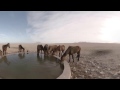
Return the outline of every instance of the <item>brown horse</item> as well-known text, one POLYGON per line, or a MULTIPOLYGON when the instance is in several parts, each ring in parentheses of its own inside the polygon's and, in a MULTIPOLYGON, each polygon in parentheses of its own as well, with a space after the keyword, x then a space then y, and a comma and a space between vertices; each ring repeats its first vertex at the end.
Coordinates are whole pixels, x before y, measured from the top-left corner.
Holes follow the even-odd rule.
POLYGON ((65 46, 63 45, 59 45, 55 50, 53 54, 54 56, 55 54, 55 53, 59 51, 59 58, 65 50, 65 46))
POLYGON ((2 46, 3 52, 3 56, 5 54, 6 56, 7 47, 11 48, 10 47, 10 44, 8 42, 7 44, 2 46))
POLYGON ((79 62, 81 48, 80 46, 69 46, 68 48, 62 56, 61 59, 61 61, 65 60, 65 58, 67 55, 68 53, 69 55, 69 63, 70 61, 70 55, 72 55, 73 62, 74 62, 74 58, 73 54, 77 53, 77 57, 79 62))
POLYGON ((44 49, 44 55, 48 55, 48 51, 49 47, 48 44, 45 44, 44 49))
POLYGON ((48 50, 48 54, 53 54, 55 50, 57 47, 57 45, 53 45, 49 46, 48 50))
POLYGON ((2 51, 0 49, 0 55, 2 58, 2 51))
POLYGON ((17 46, 19 47, 19 51, 20 53, 23 49, 23 52, 25 52, 25 48, 21 45, 17 46))
POLYGON ((44 52, 44 49, 42 45, 37 45, 37 54, 39 54, 40 50, 42 55, 42 49, 44 52))

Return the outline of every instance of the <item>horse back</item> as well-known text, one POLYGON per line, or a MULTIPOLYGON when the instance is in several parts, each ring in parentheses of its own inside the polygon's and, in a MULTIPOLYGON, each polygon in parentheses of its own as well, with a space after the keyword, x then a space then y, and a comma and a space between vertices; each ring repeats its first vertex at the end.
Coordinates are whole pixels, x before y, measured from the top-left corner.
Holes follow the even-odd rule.
POLYGON ((43 50, 43 46, 41 45, 37 45, 37 49, 39 49, 43 50))
POLYGON ((49 46, 47 44, 44 46, 44 50, 48 50, 49 48, 49 46))
POLYGON ((6 45, 2 45, 2 48, 3 50, 7 50, 7 46, 6 45))
POLYGON ((72 54, 79 52, 80 52, 81 49, 80 46, 70 46, 69 49, 69 53, 72 54))
POLYGON ((51 45, 53 46, 49 46, 49 50, 55 50, 57 47, 57 45, 51 45))

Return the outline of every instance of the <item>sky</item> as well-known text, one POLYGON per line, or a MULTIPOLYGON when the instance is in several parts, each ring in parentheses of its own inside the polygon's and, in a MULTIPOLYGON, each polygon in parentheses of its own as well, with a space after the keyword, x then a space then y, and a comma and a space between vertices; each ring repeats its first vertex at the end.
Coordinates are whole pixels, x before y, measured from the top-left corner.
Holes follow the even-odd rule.
POLYGON ((37 42, 46 43, 65 43, 84 42, 90 42, 109 43, 120 43, 120 11, 0 11, 0 43, 33 43, 37 42))

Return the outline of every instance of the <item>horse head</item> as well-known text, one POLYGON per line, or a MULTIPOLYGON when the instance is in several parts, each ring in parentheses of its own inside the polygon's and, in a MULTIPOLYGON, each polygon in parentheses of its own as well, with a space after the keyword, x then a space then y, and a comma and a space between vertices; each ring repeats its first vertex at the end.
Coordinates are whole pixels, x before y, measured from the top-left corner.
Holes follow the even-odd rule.
POLYGON ((9 43, 7 45, 10 49, 10 43, 9 43))

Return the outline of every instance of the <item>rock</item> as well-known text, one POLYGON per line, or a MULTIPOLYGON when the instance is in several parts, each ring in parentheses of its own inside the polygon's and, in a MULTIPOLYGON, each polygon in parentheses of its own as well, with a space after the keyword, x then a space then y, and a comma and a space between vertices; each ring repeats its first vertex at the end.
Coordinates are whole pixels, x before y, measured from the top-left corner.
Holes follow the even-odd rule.
POLYGON ((87 71, 86 69, 85 73, 89 72, 87 71))
POLYGON ((76 68, 74 66, 73 71, 76 71, 76 68))
POLYGON ((101 67, 98 66, 97 68, 99 69, 101 67))
POLYGON ((120 71, 117 72, 113 74, 116 76, 117 75, 120 75, 120 71))
POLYGON ((94 69, 90 70, 93 72, 96 70, 94 69))
POLYGON ((76 76, 75 79, 78 79, 76 76))
POLYGON ((105 73, 102 71, 99 73, 103 75, 105 73))
POLYGON ((118 75, 120 75, 120 71, 119 70, 118 75))
POLYGON ((117 65, 120 66, 120 64, 117 65))

